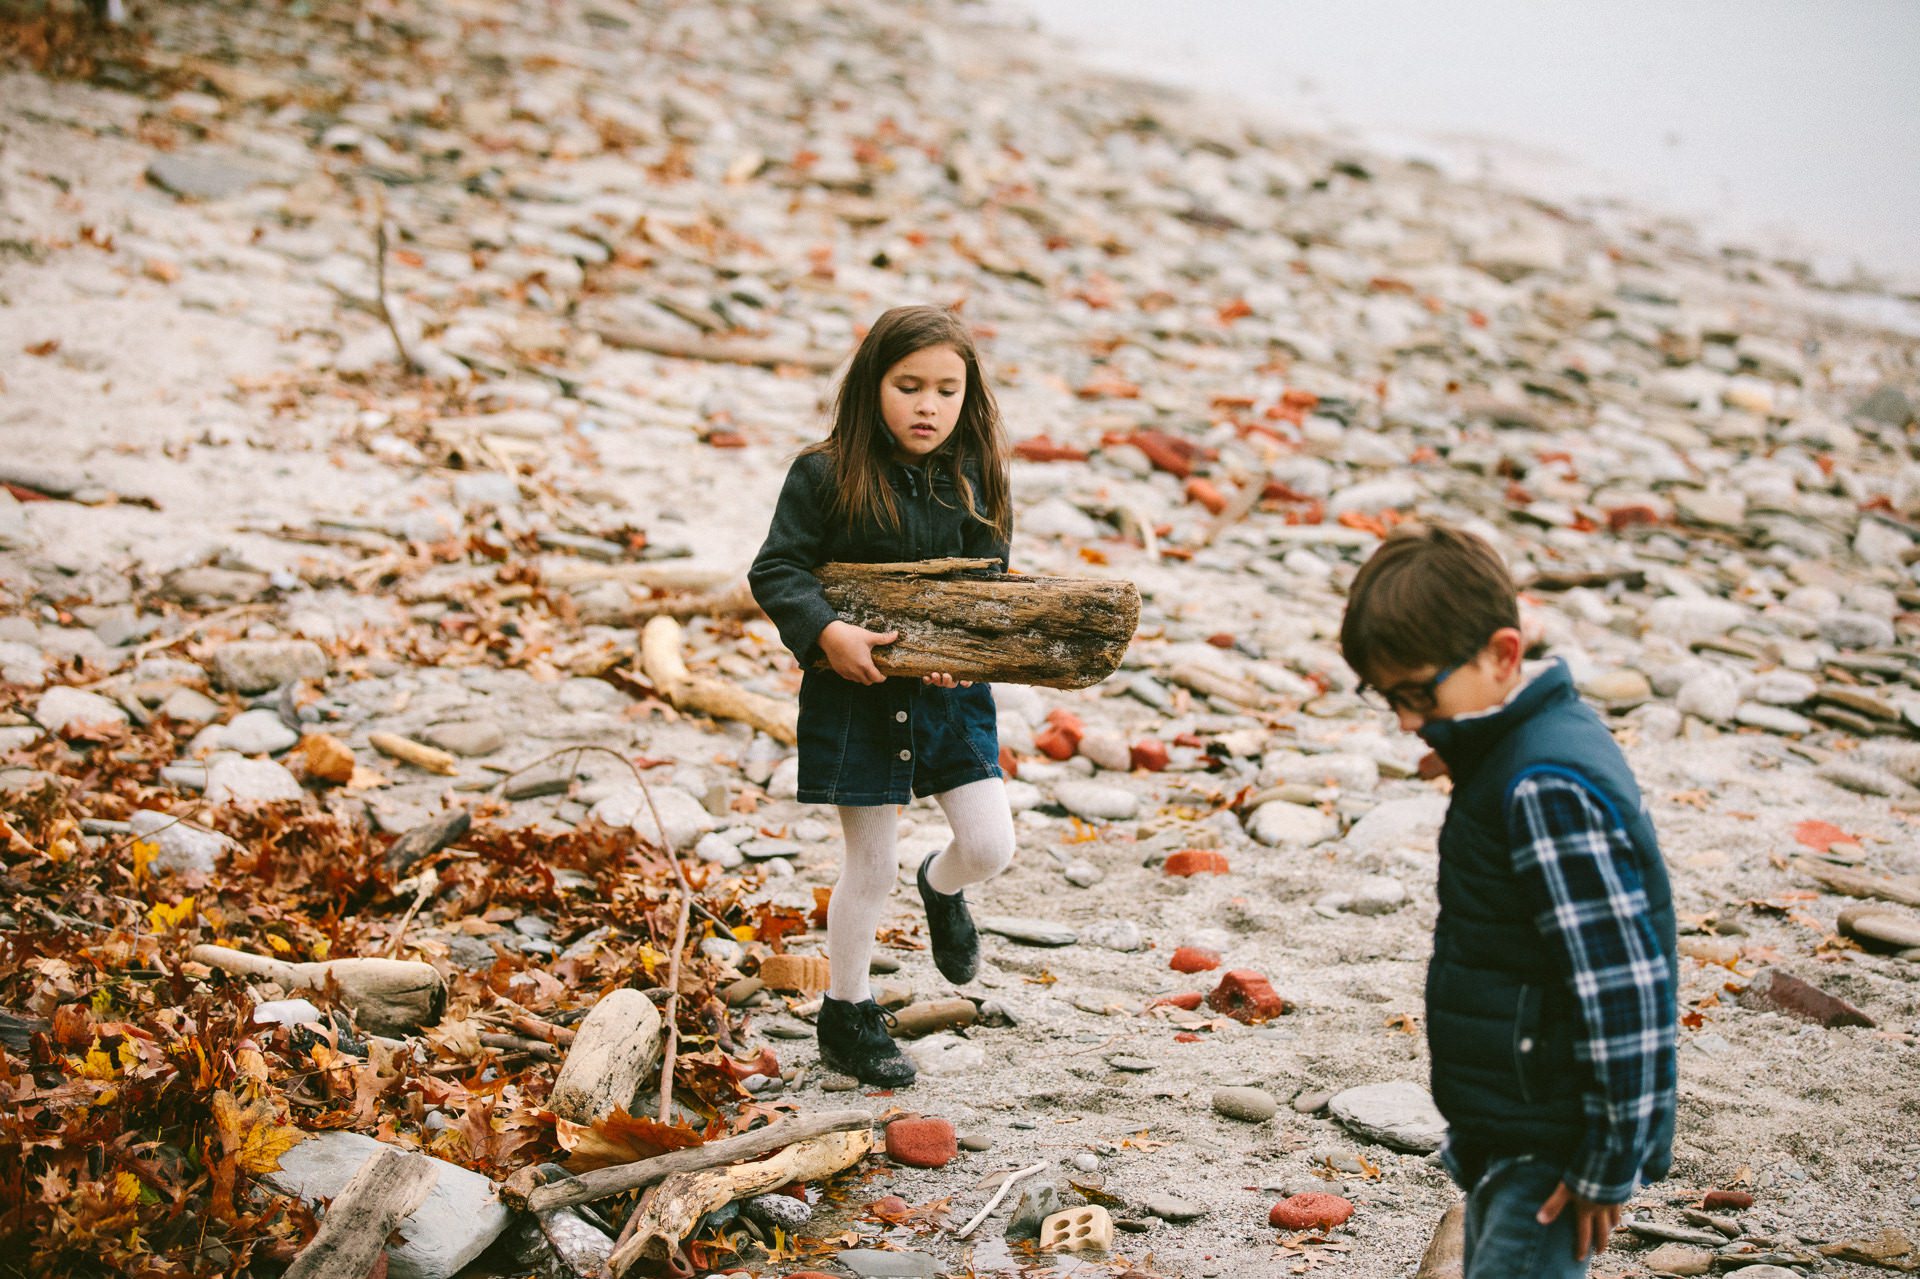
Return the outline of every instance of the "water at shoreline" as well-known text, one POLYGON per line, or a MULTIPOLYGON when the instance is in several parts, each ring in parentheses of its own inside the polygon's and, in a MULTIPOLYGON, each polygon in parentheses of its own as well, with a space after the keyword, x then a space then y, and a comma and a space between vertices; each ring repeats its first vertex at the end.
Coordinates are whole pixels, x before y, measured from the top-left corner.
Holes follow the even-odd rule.
POLYGON ((1667 5, 1654 0, 1618 0, 1599 6, 1540 6, 1524 0, 1476 0, 1469 6, 1436 6, 1417 0, 1375 0, 1363 6, 1310 5, 1280 0, 1213 0, 1178 6, 1159 0, 1026 0, 1045 28, 1070 39, 1096 64, 1225 93, 1271 109, 1284 121, 1321 131, 1347 131, 1372 148, 1430 159, 1452 173, 1487 176, 1556 198, 1623 197, 1693 218, 1709 236, 1809 256, 1825 279, 1844 280, 1856 263, 1909 287, 1920 287, 1920 111, 1913 88, 1920 63, 1920 5, 1863 2, 1837 8, 1778 0, 1667 5))

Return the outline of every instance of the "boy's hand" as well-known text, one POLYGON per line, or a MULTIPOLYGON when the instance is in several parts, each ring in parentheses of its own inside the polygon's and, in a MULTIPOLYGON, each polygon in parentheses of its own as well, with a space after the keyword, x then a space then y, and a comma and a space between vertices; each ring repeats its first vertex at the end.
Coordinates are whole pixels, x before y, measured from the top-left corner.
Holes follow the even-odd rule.
POLYGON ((872 649, 893 642, 899 638, 898 632, 877 633, 839 620, 828 624, 820 634, 818 642, 832 669, 843 678, 859 684, 870 685, 884 682, 886 677, 879 672, 872 659, 872 649))
POLYGON ((1599 1204, 1580 1198, 1562 1180, 1539 1211, 1536 1220, 1543 1225, 1551 1224, 1569 1207, 1574 1214, 1573 1231, 1574 1259, 1581 1260, 1605 1250, 1613 1232, 1618 1226, 1623 1214, 1624 1204, 1599 1204))
POLYGON ((973 681, 958 681, 949 673, 933 673, 923 676, 923 682, 929 685, 945 688, 970 687, 973 681))

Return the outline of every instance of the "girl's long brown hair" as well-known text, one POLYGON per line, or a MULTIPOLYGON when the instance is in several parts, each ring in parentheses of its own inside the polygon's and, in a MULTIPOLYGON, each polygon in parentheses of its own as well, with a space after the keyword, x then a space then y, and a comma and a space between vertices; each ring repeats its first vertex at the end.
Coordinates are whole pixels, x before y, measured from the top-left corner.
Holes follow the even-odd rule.
POLYGON ((803 453, 827 453, 833 460, 836 484, 830 511, 833 518, 852 524, 870 523, 891 529, 900 527, 899 510, 886 474, 896 447, 881 414, 882 377, 900 360, 929 347, 948 346, 960 356, 965 367, 965 395, 954 431, 927 463, 949 473, 967 511, 1005 537, 1010 533, 1009 450, 996 401, 985 381, 971 335, 950 310, 928 306, 892 308, 880 316, 858 348, 836 394, 831 432, 827 439, 808 447, 803 453), (978 492, 966 472, 970 463, 978 464, 978 492))

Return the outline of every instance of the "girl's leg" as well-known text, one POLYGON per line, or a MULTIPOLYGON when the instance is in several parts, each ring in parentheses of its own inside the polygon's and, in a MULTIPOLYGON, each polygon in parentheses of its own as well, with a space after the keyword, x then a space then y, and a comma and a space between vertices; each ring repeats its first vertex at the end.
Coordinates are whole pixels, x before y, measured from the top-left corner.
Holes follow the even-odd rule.
POLYGON ((953 841, 925 865, 925 880, 937 893, 952 894, 985 880, 1005 869, 1011 862, 1015 848, 1014 826, 1003 780, 989 777, 936 795, 953 831, 953 841))
POLYGON ((839 807, 846 852, 828 907, 828 950, 831 972, 829 994, 834 999, 856 1003, 870 999, 869 970, 875 935, 896 880, 898 814, 892 804, 869 807, 839 807))

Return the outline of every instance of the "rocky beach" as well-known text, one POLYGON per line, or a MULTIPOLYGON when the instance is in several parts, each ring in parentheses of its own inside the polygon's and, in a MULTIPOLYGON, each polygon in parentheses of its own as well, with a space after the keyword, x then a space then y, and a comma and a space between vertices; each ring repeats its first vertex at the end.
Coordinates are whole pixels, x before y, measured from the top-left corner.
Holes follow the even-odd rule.
POLYGON ((1446 781, 1357 689, 1335 645, 1345 586, 1387 529, 1415 517, 1465 523, 1508 557, 1543 657, 1563 659, 1628 753, 1666 847, 1682 929, 1679 1127, 1672 1177, 1640 1192, 1596 1275, 1870 1276, 1920 1271, 1920 299, 1711 242, 1653 210, 1558 205, 1278 128, 1244 107, 1090 69, 1026 20, 965 3, 454 0, 150 5, 110 30, 59 9, 0 16, 0 1096, 0 1273, 277 1274, 391 1149, 422 1188, 382 1218, 398 1239, 355 1275, 602 1274, 635 1196, 535 1212, 529 1188, 773 1124, 862 1107, 884 1125, 796 1196, 771 1183, 694 1216, 679 1274, 1412 1277, 1454 1190, 1438 1164, 1421 1015, 1446 781), (901 811, 903 878, 875 971, 922 1073, 914 1089, 874 1096, 818 1067, 811 1028, 839 833, 830 811, 797 803, 790 723, 801 672, 740 588, 792 454, 823 434, 836 371, 880 311, 909 301, 955 305, 977 335, 1014 442, 1015 570, 1135 583, 1141 623, 1120 671, 1089 690, 995 687, 1021 849, 1012 870, 970 895, 988 935, 980 980, 957 992, 932 967, 911 874, 947 834, 932 802, 901 811), (1097 1245, 1044 1251, 1042 1228, 1097 1245))

